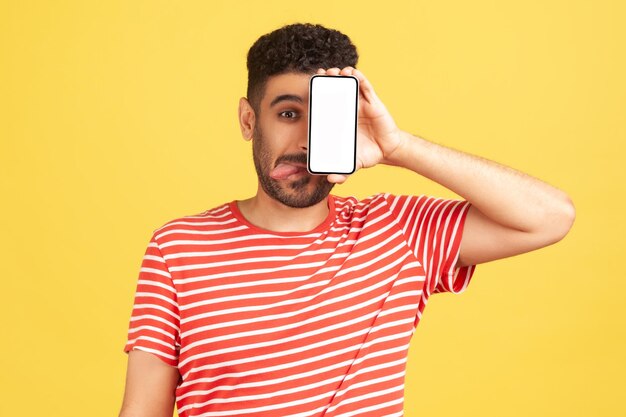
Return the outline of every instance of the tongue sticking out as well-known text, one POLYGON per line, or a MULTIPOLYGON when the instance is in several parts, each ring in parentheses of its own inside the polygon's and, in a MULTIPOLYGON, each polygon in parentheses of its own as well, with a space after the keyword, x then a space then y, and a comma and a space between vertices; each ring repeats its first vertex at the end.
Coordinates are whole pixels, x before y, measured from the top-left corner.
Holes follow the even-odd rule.
POLYGON ((290 175, 301 172, 306 169, 300 166, 291 165, 287 163, 281 163, 270 172, 270 176, 275 179, 287 179, 290 175))

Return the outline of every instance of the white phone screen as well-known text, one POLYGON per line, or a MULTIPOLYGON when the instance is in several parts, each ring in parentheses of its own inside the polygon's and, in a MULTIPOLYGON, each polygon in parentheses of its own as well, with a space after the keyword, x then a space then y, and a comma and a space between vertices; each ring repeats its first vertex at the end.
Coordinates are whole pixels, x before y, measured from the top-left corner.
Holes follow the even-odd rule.
POLYGON ((309 97, 308 160, 307 168, 311 174, 350 174, 354 172, 356 167, 356 143, 359 87, 357 77, 351 76, 313 75, 310 81, 309 97))

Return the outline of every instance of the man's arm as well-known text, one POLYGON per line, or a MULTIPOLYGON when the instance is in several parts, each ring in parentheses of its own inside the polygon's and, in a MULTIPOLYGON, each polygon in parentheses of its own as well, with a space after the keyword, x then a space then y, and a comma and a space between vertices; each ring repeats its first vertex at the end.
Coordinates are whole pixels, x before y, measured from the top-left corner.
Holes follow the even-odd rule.
MULTIPOLYGON (((317 74, 340 75, 353 75, 359 79, 359 117, 357 139, 357 168, 369 168, 379 163, 404 167, 432 180, 455 192, 471 203, 465 222, 457 266, 469 266, 519 254, 543 247, 559 241, 568 233, 575 219, 575 211, 572 201, 565 192, 530 176, 486 159, 461 152, 430 142, 399 129, 369 81, 361 71, 349 66, 342 68, 318 69, 317 74)), ((339 174, 332 174, 327 177, 330 182, 343 183, 347 177, 339 174)))
POLYGON ((125 392, 122 406, 119 417, 172 417, 174 413, 175 392, 180 376, 178 368, 168 365, 151 353, 139 350, 131 350, 128 354, 128 363, 125 392))
POLYGON ((568 233, 575 219, 575 208, 569 196, 561 190, 521 172, 480 157, 454 150, 400 130, 401 139, 400 144, 382 163, 404 167, 432 180, 451 190, 471 203, 465 222, 457 267, 473 265, 528 252, 558 242, 568 233))

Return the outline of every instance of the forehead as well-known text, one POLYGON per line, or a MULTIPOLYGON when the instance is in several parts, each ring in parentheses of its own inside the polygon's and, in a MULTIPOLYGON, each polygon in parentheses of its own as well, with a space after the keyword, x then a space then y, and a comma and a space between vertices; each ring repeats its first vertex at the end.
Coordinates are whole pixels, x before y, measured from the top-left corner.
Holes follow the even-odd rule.
POLYGON ((310 78, 314 74, 298 73, 288 73, 273 76, 268 79, 266 86, 266 90, 263 101, 267 107, 274 107, 283 102, 299 103, 303 105, 307 104, 308 100, 310 78))

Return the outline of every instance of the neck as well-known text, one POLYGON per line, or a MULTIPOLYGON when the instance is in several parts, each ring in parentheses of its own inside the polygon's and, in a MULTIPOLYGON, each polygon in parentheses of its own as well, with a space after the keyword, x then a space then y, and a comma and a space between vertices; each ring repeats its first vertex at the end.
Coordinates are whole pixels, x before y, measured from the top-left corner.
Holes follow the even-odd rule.
POLYGON ((306 232, 314 229, 325 221, 329 213, 329 209, 328 196, 318 203, 312 206, 304 208, 293 208, 273 199, 266 194, 259 185, 259 188, 256 195, 250 199, 238 201, 237 205, 241 213, 248 221, 256 226, 267 230, 279 232, 306 232))

